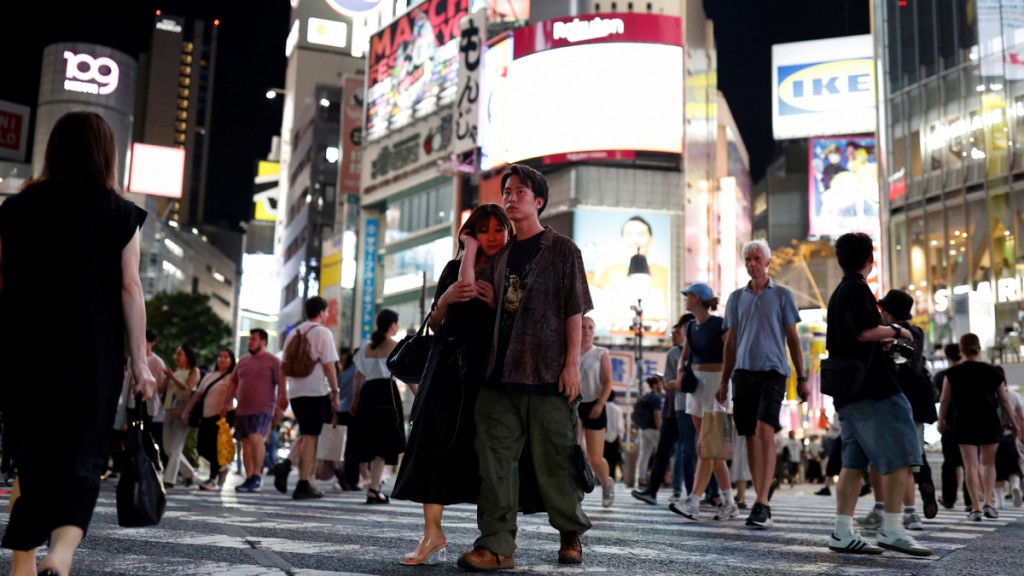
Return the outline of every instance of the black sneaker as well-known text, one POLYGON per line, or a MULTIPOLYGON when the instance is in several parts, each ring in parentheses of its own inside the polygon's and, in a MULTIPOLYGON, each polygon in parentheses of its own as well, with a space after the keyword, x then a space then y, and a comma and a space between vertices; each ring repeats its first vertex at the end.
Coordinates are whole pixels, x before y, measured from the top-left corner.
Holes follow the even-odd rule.
POLYGON ((771 514, 769 506, 758 503, 754 503, 751 512, 746 521, 746 526, 762 529, 770 528, 772 524, 771 514))
POLYGON ((823 487, 823 488, 815 492, 815 495, 826 496, 831 496, 831 492, 829 488, 830 487, 823 487))
POLYGON ((938 503, 936 499, 934 483, 929 479, 927 479, 921 484, 920 489, 922 497, 924 514, 926 519, 932 519, 936 517, 938 510, 938 503))
POLYGON ((273 465, 272 472, 274 479, 274 487, 281 493, 287 493, 287 481, 291 468, 291 460, 286 459, 273 465))
POLYGON ((316 499, 321 498, 325 495, 322 491, 312 488, 308 481, 300 480, 297 484, 293 494, 293 499, 299 500, 304 499, 316 499))
POLYGON ((631 491, 631 495, 635 498, 644 502, 650 505, 657 505, 656 497, 644 491, 636 490, 631 491))

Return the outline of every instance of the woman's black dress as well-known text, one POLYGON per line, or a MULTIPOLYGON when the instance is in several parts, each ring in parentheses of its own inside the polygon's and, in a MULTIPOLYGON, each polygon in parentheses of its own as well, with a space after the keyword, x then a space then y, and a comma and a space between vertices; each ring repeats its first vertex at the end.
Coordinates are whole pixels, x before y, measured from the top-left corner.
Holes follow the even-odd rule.
POLYGON ((53 180, 32 185, 0 205, 0 232, 3 254, 3 281, 0 296, 0 406, 4 416, 4 447, 12 452, 22 492, 9 517, 2 547, 25 551, 43 544, 54 528, 70 525, 87 530, 98 497, 100 476, 105 471, 115 412, 123 383, 125 361, 121 253, 146 218, 146 212, 112 191, 77 189, 53 180), (74 345, 59 345, 55 337, 73 335, 74 345))
POLYGON ((976 445, 996 444, 1000 439, 1002 428, 997 409, 998 402, 996 394, 999 387, 1005 380, 1005 374, 1001 368, 985 363, 973 361, 966 361, 947 370, 946 375, 951 387, 951 403, 956 409, 954 426, 959 444, 976 445))
MULTIPOLYGON (((436 367, 422 379, 412 410, 411 429, 407 447, 392 495, 392 498, 445 505, 476 502, 480 485, 477 455, 475 449, 475 431, 474 408, 493 329, 493 310, 480 300, 453 304, 444 323, 435 336, 433 353, 438 355, 436 367)), ((458 279, 459 260, 452 260, 445 267, 438 281, 434 302, 458 279)))

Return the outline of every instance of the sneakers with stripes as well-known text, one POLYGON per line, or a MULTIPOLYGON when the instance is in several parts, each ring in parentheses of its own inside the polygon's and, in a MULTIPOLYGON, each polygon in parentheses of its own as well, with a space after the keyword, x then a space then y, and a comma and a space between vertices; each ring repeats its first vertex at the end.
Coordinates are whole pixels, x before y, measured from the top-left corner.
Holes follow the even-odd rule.
POLYGON ((727 520, 736 518, 739 513, 739 508, 733 501, 729 501, 720 506, 714 518, 716 520, 727 520))
POLYGON ((854 521, 864 530, 870 532, 874 532, 878 530, 882 527, 883 521, 882 513, 879 510, 872 508, 866 516, 855 518, 854 521))
POLYGON ((903 527, 908 530, 918 531, 923 530, 923 524, 919 515, 915 512, 906 512, 903 516, 903 527))
POLYGON ((683 516, 691 520, 700 521, 699 505, 697 500, 693 497, 689 497, 676 502, 674 502, 669 505, 669 509, 675 513, 683 516))
POLYGON ((758 503, 754 503, 751 512, 746 521, 745 526, 763 529, 770 528, 773 524, 769 506, 758 503))
POLYGON ((891 534, 887 534, 879 530, 876 537, 878 545, 883 548, 915 556, 923 557, 932 555, 932 551, 922 546, 912 537, 901 531, 891 534))
POLYGON ((862 554, 875 555, 883 553, 883 549, 864 540, 856 530, 851 530, 848 536, 841 538, 834 532, 831 534, 828 547, 831 551, 850 554, 862 554))

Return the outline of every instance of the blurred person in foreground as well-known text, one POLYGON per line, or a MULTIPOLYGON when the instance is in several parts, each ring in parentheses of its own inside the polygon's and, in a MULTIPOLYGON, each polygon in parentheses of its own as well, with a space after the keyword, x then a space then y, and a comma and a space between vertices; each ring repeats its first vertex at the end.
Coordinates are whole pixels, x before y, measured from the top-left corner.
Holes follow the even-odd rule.
POLYGON ((0 407, 5 417, 5 448, 11 449, 19 472, 10 501, 10 516, 1 546, 13 550, 11 576, 68 576, 74 553, 85 536, 96 504, 115 411, 122 386, 125 348, 130 353, 131 391, 147 400, 155 393, 156 381, 146 361, 144 295, 139 275, 140 231, 147 213, 120 195, 116 141, 108 123, 97 113, 77 111, 59 117, 51 131, 40 176, 27 182, 19 193, 0 205, 0 343, 0 361, 6 368, 0 383, 0 407), (66 374, 47 374, 38 367, 53 365, 54 349, 41 343, 53 341, 53 324, 40 321, 40 306, 60 302, 62 309, 75 311, 75 329, 88 336, 61 350, 62 365, 76 368, 66 374), (76 254, 55 267, 49 245, 73 246, 76 254), (36 566, 36 548, 49 541, 48 553, 36 566), (68 290, 67 278, 74 278, 74 290, 68 290))
POLYGON ((892 362, 886 349, 898 338, 910 340, 913 336, 909 330, 896 324, 884 326, 875 296, 865 280, 874 265, 872 239, 864 233, 846 233, 836 240, 835 253, 844 276, 830 298, 828 306, 826 342, 829 357, 857 360, 865 364, 865 385, 859 395, 833 398, 841 426, 842 448, 842 467, 836 489, 837 507, 835 528, 829 539, 829 549, 836 552, 854 554, 881 554, 884 548, 916 556, 930 556, 932 551, 920 545, 904 531, 902 508, 905 487, 910 478, 909 467, 921 465, 921 453, 910 404, 897 383, 892 362), (881 473, 885 507, 882 524, 876 531, 878 546, 868 543, 853 527, 853 514, 862 484, 862 475, 869 464, 881 473))

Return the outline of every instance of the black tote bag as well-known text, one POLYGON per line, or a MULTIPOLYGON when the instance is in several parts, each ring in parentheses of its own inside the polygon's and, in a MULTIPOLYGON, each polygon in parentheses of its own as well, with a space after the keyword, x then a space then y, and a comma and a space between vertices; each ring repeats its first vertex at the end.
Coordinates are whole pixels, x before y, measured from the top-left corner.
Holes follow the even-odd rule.
POLYGON ((131 412, 125 443, 125 464, 116 489, 116 504, 118 524, 123 527, 143 527, 157 525, 162 517, 166 504, 166 494, 162 479, 162 467, 157 447, 149 432, 144 426, 143 417, 144 403, 140 395, 135 398, 136 408, 131 412))

